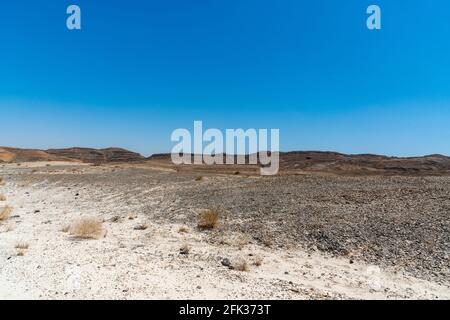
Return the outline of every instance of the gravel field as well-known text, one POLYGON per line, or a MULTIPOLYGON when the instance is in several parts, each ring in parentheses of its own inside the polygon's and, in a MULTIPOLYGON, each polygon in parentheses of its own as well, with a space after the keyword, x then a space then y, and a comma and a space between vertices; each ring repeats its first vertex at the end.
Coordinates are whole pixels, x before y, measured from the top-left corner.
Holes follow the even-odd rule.
MULTIPOLYGON (((30 210, 42 216, 49 207, 53 215, 90 213, 107 221, 113 218, 126 219, 131 213, 158 229, 167 226, 185 226, 191 230, 196 230, 199 215, 203 210, 217 208, 220 213, 220 225, 217 229, 203 232, 193 231, 191 240, 232 255, 230 249, 242 253, 251 248, 249 255, 258 251, 280 257, 297 252, 305 258, 318 256, 350 266, 375 266, 390 274, 399 274, 439 286, 440 290, 449 295, 450 274, 450 177, 347 177, 315 174, 274 177, 254 177, 235 175, 206 174, 200 178, 197 173, 142 169, 123 166, 38 166, 21 167, 9 166, 0 168, 0 174, 9 188, 3 187, 7 198, 24 198, 13 206, 30 215, 30 210), (27 198, 38 192, 31 205, 27 202, 27 198)), ((354 293, 330 290, 327 294, 330 298, 365 297, 354 293)), ((406 291, 392 297, 406 298, 415 296, 406 291)), ((223 256, 213 258, 220 267, 223 256)), ((13 232, 0 232, 0 238, 13 232)), ((308 296, 319 299, 322 293, 308 296)), ((21 224, 23 217, 20 213, 17 223, 21 224)), ((283 298, 294 298, 292 292, 283 298)), ((111 224, 110 229, 117 228, 117 224, 111 224)), ((105 239, 114 237, 109 233, 105 239)))

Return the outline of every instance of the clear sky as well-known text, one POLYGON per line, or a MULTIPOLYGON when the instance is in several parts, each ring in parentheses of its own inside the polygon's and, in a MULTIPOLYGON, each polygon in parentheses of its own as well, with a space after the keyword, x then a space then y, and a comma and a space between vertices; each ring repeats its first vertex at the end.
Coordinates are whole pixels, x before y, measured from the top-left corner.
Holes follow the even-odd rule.
POLYGON ((279 128, 281 150, 330 150, 348 153, 377 153, 402 156, 438 153, 450 155, 450 0, 331 0, 311 1, 289 0, 163 0, 92 1, 92 0, 1 1, 0 8, 0 146, 47 148, 78 146, 95 147, 121 146, 146 154, 169 151, 173 145, 169 138, 175 128, 192 128, 194 120, 202 120, 207 128, 279 128), (382 31, 369 31, 366 27, 366 7, 376 3, 382 8, 382 31), (82 12, 82 31, 69 31, 66 27, 66 7, 71 4, 80 5, 82 12))

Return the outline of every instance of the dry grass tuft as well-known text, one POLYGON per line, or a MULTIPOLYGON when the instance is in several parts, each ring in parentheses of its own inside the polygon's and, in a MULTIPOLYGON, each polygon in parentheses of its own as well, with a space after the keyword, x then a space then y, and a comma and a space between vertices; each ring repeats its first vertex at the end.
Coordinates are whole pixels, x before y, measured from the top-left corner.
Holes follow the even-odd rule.
POLYGON ((0 201, 6 201, 6 197, 2 194, 0 194, 0 201))
POLYGON ((133 220, 137 218, 139 216, 135 213, 131 213, 128 215, 128 219, 131 220, 133 220))
POLYGON ((183 244, 181 248, 180 249, 180 254, 184 255, 188 255, 190 253, 191 247, 189 244, 183 244))
POLYGON ((274 244, 274 241, 273 236, 269 235, 264 237, 262 242, 265 247, 272 248, 274 244))
POLYGON ((26 254, 27 250, 23 249, 17 249, 16 251, 16 255, 19 256, 24 256, 26 254))
POLYGON ((189 233, 189 229, 187 227, 183 226, 184 227, 180 227, 178 231, 180 233, 189 233))
POLYGON ((21 249, 25 250, 29 248, 29 244, 28 244, 24 242, 19 242, 21 243, 17 243, 15 247, 17 249, 21 249))
POLYGON ((237 244, 237 246, 239 250, 243 250, 250 242, 247 238, 241 237, 243 238, 238 239, 237 244))
POLYGON ((218 227, 220 218, 219 211, 218 209, 209 209, 200 214, 199 220, 198 222, 198 226, 201 230, 212 229, 218 227))
POLYGON ((258 266, 258 267, 262 265, 263 261, 264 260, 260 257, 255 257, 255 259, 253 263, 254 266, 258 266))
POLYGON ((134 229, 134 230, 143 231, 148 229, 149 227, 149 225, 145 223, 146 224, 140 224, 135 226, 134 229))
POLYGON ((76 222, 75 222, 70 226, 69 231, 70 235, 74 236, 78 238, 87 239, 98 239, 104 236, 103 221, 99 219, 95 218, 83 218, 76 222))
POLYGON ((249 270, 249 266, 247 262, 243 259, 239 259, 241 260, 238 260, 234 263, 232 265, 232 269, 238 271, 244 272, 248 272, 249 270))
POLYGON ((121 221, 121 217, 117 215, 109 219, 110 222, 117 223, 121 221))
POLYGON ((16 251, 16 255, 19 256, 24 256, 26 253, 29 247, 30 246, 26 243, 17 243, 15 247, 16 251))
POLYGON ((12 212, 12 208, 8 206, 5 206, 0 208, 0 221, 6 221, 10 217, 12 212))

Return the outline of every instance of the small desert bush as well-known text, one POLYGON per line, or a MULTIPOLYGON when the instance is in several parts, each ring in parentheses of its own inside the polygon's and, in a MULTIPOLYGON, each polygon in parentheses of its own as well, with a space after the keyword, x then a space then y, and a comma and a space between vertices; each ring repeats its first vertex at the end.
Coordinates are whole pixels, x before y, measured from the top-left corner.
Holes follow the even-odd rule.
POLYGON ((248 239, 243 237, 243 238, 238 239, 237 242, 237 246, 239 250, 243 250, 250 242, 248 239))
POLYGON ((203 177, 201 176, 197 176, 195 179, 195 181, 202 181, 203 179, 203 177))
POLYGON ((17 249, 16 252, 17 256, 24 256, 26 254, 27 250, 25 249, 17 249))
POLYGON ((218 209, 210 209, 201 213, 199 219, 198 223, 198 227, 203 230, 209 229, 213 229, 217 227, 218 227, 220 218, 219 211, 218 209))
POLYGON ((145 223, 144 224, 140 224, 135 226, 134 229, 134 230, 143 231, 148 229, 149 227, 149 225, 145 223))
POLYGON ((29 247, 30 246, 26 243, 17 243, 15 247, 17 256, 24 256, 26 253, 29 247))
POLYGON ((273 247, 274 243, 274 241, 273 236, 269 235, 268 235, 264 237, 262 241, 264 246, 269 248, 273 247))
POLYGON ((2 194, 0 194, 0 201, 6 201, 6 197, 2 194))
POLYGON ((8 206, 5 206, 0 208, 0 221, 4 221, 8 219, 11 215, 12 211, 12 208, 8 206))
POLYGON ((263 259, 260 257, 255 257, 255 259, 253 263, 254 266, 261 266, 263 262, 263 259))
POLYGON ((121 221, 121 217, 117 215, 109 219, 110 222, 117 223, 121 221))
POLYGON ((191 247, 189 244, 183 244, 181 248, 180 249, 180 254, 184 255, 188 255, 190 253, 191 247))
POLYGON ((178 232, 181 233, 189 233, 189 229, 187 227, 183 226, 179 228, 178 232))
POLYGON ((247 272, 249 271, 249 267, 248 263, 244 260, 243 259, 239 259, 239 260, 232 264, 232 269, 238 271, 247 272))
POLYGON ((21 243, 17 243, 15 247, 17 249, 23 249, 25 250, 29 248, 29 244, 28 244, 24 242, 19 242, 21 243))
POLYGON ((129 215, 128 213, 128 218, 129 220, 133 220, 137 218, 139 216, 135 213, 130 213, 129 215))
POLYGON ((95 218, 84 218, 75 222, 70 226, 69 231, 70 235, 74 236, 78 238, 87 239, 98 239, 104 235, 103 222, 102 220, 95 218))

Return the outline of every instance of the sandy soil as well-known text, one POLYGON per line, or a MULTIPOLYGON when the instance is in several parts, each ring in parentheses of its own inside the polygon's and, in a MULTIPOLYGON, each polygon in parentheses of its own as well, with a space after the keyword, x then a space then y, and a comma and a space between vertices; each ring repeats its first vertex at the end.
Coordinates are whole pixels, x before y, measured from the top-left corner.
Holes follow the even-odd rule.
MULTIPOLYGON (((406 265, 393 263, 410 254, 408 247, 418 256, 426 255, 419 245, 405 243, 400 251, 371 251, 356 253, 358 241, 339 240, 338 236, 353 237, 352 229, 343 217, 337 217, 332 209, 323 221, 314 220, 315 225, 324 221, 347 230, 327 233, 327 237, 309 237, 316 230, 307 224, 293 225, 292 213, 312 203, 304 204, 297 193, 290 198, 283 186, 302 191, 301 180, 295 181, 211 174, 196 182, 196 174, 151 168, 128 168, 124 166, 90 166, 59 163, 49 165, 33 163, 19 166, 13 164, 0 167, 0 176, 4 181, 0 191, 6 198, 0 205, 13 207, 12 217, 0 223, 0 299, 240 299, 450 299, 450 282, 448 278, 448 244, 446 235, 438 235, 430 244, 435 250, 422 260, 406 265), (105 236, 96 240, 82 240, 73 237, 63 229, 81 217, 98 217, 104 220, 105 236), (201 231, 196 226, 198 214, 212 205, 224 208, 220 227, 213 231, 201 231), (247 272, 231 270, 226 260, 233 264, 244 261, 250 266, 247 272), (18 256, 17 244, 28 244, 23 256, 18 256), (180 248, 187 243, 191 249, 188 255, 180 255, 180 248), (148 229, 138 230, 138 226, 146 224, 148 229), (274 208, 280 214, 272 216, 274 208), (187 232, 180 232, 181 227, 187 228, 187 232), (263 237, 271 233, 271 240, 263 237), (337 243, 336 248, 327 244, 337 243)), ((332 204, 333 192, 326 191, 326 187, 342 192, 337 186, 350 184, 358 190, 373 190, 374 182, 351 181, 347 178, 314 178, 315 184, 308 180, 310 187, 307 201, 316 200, 315 207, 339 209, 351 214, 357 211, 366 212, 368 203, 332 204)), ((436 221, 428 227, 446 231, 448 226, 442 219, 449 216, 438 207, 433 210, 436 221)), ((448 181, 435 180, 425 182, 425 188, 436 186, 435 197, 448 193, 448 181)), ((398 184, 411 185, 412 180, 390 178, 380 186, 398 184)), ((380 232, 372 226, 359 232, 370 245, 370 234, 380 232)), ((415 229, 407 225, 398 234, 416 238, 415 229)), ((384 238, 381 247, 398 246, 399 238, 391 243, 384 238)), ((361 201, 361 193, 353 192, 347 201, 361 201)), ((414 197, 415 208, 421 206, 420 199, 414 197)), ((396 203, 393 207, 400 212, 404 211, 396 203)), ((442 198, 434 203, 448 204, 442 198)), ((385 199, 383 203, 388 206, 391 200, 385 199)), ((405 226, 404 219, 398 224, 405 226)))

